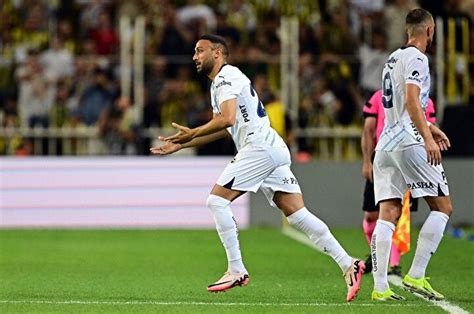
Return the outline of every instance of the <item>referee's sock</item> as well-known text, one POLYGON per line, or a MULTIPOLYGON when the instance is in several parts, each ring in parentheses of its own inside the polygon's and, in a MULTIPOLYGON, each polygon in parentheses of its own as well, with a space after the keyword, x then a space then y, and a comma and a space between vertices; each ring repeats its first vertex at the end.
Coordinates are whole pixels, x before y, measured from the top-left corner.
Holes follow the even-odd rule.
POLYGON ((352 259, 333 236, 326 224, 310 212, 304 206, 303 208, 288 216, 287 218, 290 225, 304 232, 316 246, 321 251, 330 256, 334 259, 344 273, 352 264, 352 259))

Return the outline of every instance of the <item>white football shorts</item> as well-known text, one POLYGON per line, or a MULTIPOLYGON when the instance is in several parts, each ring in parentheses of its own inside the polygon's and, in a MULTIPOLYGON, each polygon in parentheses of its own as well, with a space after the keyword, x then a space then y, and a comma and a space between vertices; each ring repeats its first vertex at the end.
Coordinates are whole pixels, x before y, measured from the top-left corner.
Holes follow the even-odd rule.
POLYGON ((445 196, 449 195, 449 190, 448 185, 442 165, 432 166, 427 161, 426 151, 423 145, 417 145, 402 151, 394 151, 390 152, 382 151, 376 151, 373 167, 375 200, 376 204, 383 200, 398 198, 402 200, 407 187, 414 198, 418 198, 428 196, 445 196))
POLYGON ((260 188, 269 202, 271 206, 276 207, 276 205, 273 201, 273 196, 276 191, 291 193, 302 193, 297 181, 290 168, 291 163, 291 159, 289 151, 286 147, 270 147, 263 149, 244 150, 239 152, 234 158, 226 167, 218 179, 217 184, 227 188, 239 191, 246 191, 255 192, 260 188))

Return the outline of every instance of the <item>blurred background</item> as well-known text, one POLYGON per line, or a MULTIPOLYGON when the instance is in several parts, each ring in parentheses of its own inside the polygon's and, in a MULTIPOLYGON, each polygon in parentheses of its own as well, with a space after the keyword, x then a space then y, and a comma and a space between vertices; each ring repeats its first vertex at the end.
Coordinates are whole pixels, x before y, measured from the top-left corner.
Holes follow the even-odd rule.
MULTIPOLYGON (((471 206, 474 145, 472 126, 474 119, 474 0, 308 0, 304 1, 252 0, 203 1, 195 0, 70 0, 2 0, 0 6, 0 154, 8 157, 0 160, 4 166, 2 178, 3 209, 13 212, 19 205, 10 200, 27 199, 13 194, 19 186, 33 179, 23 178, 19 185, 9 184, 30 160, 13 156, 63 156, 60 160, 72 156, 147 156, 158 135, 172 134, 171 121, 194 127, 212 118, 208 78, 196 75, 192 58, 195 42, 204 33, 214 33, 225 37, 230 49, 230 63, 236 65, 250 78, 269 115, 272 125, 285 139, 292 151, 297 173, 308 176, 306 186, 331 186, 334 172, 345 169, 340 176, 348 178, 347 187, 354 196, 347 196, 353 207, 359 207, 362 189, 360 140, 363 121, 362 108, 373 92, 380 88, 382 67, 390 52, 405 44, 404 18, 414 7, 423 7, 434 15, 437 27, 434 43, 428 52, 432 81, 431 95, 436 107, 438 122, 450 138, 454 147, 445 155, 464 158, 452 176, 460 175, 463 208, 471 206), (322 171, 332 171, 321 177, 300 166, 313 160, 323 162, 322 171)), ((179 152, 189 156, 234 155, 233 143, 224 140, 193 150, 179 152)), ((47 183, 44 178, 51 174, 46 168, 40 177, 34 174, 39 186, 29 185, 30 191, 47 183)), ((318 200, 330 194, 327 207, 333 206, 334 194, 321 191, 318 200)), ((89 188, 96 174, 91 174, 91 182, 74 188, 89 188)), ((336 189, 345 189, 340 181, 332 183, 336 189)), ((213 178, 204 184, 210 188, 213 178)), ((69 174, 60 180, 67 183, 69 174)))
MULTIPOLYGON (((250 77, 261 99, 266 106, 273 125, 288 142, 299 161, 314 159, 333 160, 358 160, 361 155, 359 145, 362 107, 374 91, 379 89, 382 65, 390 52, 405 44, 404 18, 409 10, 420 6, 432 12, 437 22, 437 34, 435 42, 428 52, 431 64, 432 98, 436 104, 439 124, 446 125, 449 134, 464 145, 454 145, 451 154, 461 155, 474 154, 472 132, 457 132, 468 114, 472 119, 474 98, 474 46, 473 33, 474 2, 467 0, 430 1, 426 0, 329 0, 288 2, 272 0, 255 1, 233 0, 223 1, 117 0, 4 0, 0 6, 0 152, 4 155, 147 155, 152 141, 158 134, 169 133, 172 120, 193 127, 211 118, 207 78, 196 75, 192 59, 195 41, 204 33, 215 33, 227 38, 231 53, 229 62, 238 66, 250 77)), ((201 155, 233 154, 233 145, 225 141, 187 153, 201 155)))

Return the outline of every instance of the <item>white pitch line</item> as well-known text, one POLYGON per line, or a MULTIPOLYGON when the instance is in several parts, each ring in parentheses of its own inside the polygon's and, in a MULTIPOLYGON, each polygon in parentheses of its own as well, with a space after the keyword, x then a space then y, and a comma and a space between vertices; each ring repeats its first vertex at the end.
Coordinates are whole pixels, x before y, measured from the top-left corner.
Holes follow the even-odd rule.
MULTIPOLYGON (((440 301, 434 300, 430 300, 421 295, 416 293, 412 293, 412 294, 433 304, 442 308, 449 313, 454 314, 468 314, 470 313, 466 311, 460 307, 456 305, 452 304, 445 300, 440 301)), ((388 276, 388 281, 392 284, 400 288, 404 289, 401 278, 397 276, 388 276)))
POLYGON ((281 306, 290 307, 311 307, 322 306, 353 307, 361 307, 386 306, 390 307, 411 306, 415 307, 420 305, 412 304, 388 303, 384 304, 362 303, 263 303, 255 302, 257 303, 233 302, 228 303, 222 302, 198 302, 188 301, 190 302, 183 301, 181 302, 177 301, 173 302, 159 301, 121 301, 81 300, 65 300, 61 301, 49 300, 0 300, 0 304, 50 304, 57 305, 61 304, 70 305, 147 305, 180 306, 184 305, 199 306, 244 306, 267 307, 281 306))
MULTIPOLYGON (((430 300, 418 294, 412 294, 422 299, 431 303, 435 306, 440 307, 444 310, 451 314, 468 314, 470 313, 460 307, 445 300, 442 301, 430 300)), ((309 246, 319 251, 313 243, 305 235, 291 227, 283 227, 282 233, 289 237, 301 243, 309 246)), ((393 276, 389 276, 389 282, 398 287, 403 289, 402 281, 399 277, 393 276)))

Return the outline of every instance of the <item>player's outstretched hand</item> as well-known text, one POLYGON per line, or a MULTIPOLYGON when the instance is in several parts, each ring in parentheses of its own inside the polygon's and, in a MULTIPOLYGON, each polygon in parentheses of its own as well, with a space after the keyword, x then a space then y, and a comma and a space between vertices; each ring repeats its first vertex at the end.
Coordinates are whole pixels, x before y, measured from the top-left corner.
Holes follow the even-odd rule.
POLYGON ((169 141, 166 141, 163 145, 158 147, 154 147, 150 148, 150 152, 153 154, 158 155, 166 155, 171 154, 181 149, 181 144, 173 143, 169 141))
POLYGON ((170 141, 170 142, 182 144, 188 142, 193 139, 194 132, 193 130, 187 127, 178 124, 174 122, 173 121, 172 125, 174 128, 178 130, 178 132, 173 135, 166 137, 161 137, 160 135, 159 139, 165 141, 170 141))
POLYGON ((447 151, 450 146, 450 142, 446 134, 437 127, 433 125, 431 125, 430 128, 433 138, 438 145, 441 151, 447 151))

